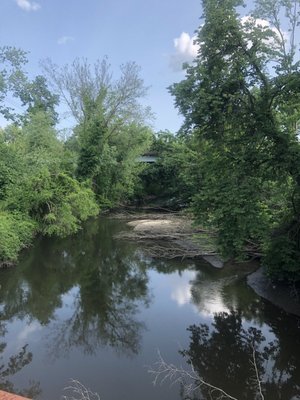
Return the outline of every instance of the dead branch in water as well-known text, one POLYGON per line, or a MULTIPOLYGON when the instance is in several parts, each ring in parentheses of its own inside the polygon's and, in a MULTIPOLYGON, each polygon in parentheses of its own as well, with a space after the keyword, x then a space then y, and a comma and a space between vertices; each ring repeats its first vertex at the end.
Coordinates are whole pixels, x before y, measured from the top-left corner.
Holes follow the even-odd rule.
POLYGON ((71 394, 67 395, 64 395, 63 398, 65 400, 100 400, 100 397, 98 393, 94 393, 89 389, 85 387, 82 383, 77 380, 72 379, 70 380, 70 384, 69 386, 64 388, 64 390, 69 392, 71 394))
MULTIPOLYGON (((153 384, 155 385, 164 383, 168 380, 172 386, 177 383, 181 384, 185 394, 188 395, 202 388, 206 388, 211 399, 215 398, 217 400, 227 399, 234 400, 239 400, 226 392, 221 388, 213 385, 203 379, 195 370, 191 358, 189 361, 190 368, 188 369, 182 367, 178 367, 173 364, 166 363, 158 350, 158 361, 151 367, 149 367, 148 372, 154 376, 153 384)), ((256 398, 264 400, 262 385, 262 381, 259 375, 256 358, 256 352, 254 344, 252 346, 252 358, 250 361, 254 370, 254 380, 256 383, 258 392, 256 398)))
POLYGON ((199 249, 191 249, 185 248, 181 246, 176 247, 172 245, 167 245, 161 246, 157 244, 155 245, 153 244, 143 248, 143 251, 149 256, 153 258, 157 258, 174 259, 178 258, 182 259, 191 258, 201 258, 207 256, 218 255, 214 252, 202 251, 199 249))
POLYGON ((189 395, 199 389, 204 388, 208 389, 211 399, 213 394, 218 394, 218 399, 222 399, 239 400, 224 391, 224 390, 209 383, 202 379, 196 372, 191 362, 190 366, 190 370, 185 369, 182 367, 179 368, 172 364, 167 364, 158 351, 158 361, 147 371, 154 376, 153 385, 162 384, 167 381, 170 381, 171 385, 178 383, 182 385, 185 393, 189 395))
POLYGON ((115 238, 120 239, 139 241, 164 241, 164 240, 168 241, 172 241, 179 240, 179 239, 191 237, 191 233, 183 233, 179 232, 173 233, 153 233, 145 231, 132 231, 128 232, 123 232, 119 233, 114 236, 115 238))
POLYGON ((174 259, 178 258, 182 259, 191 258, 201 258, 205 256, 218 255, 214 250, 201 249, 198 245, 193 244, 191 241, 191 233, 180 232, 172 233, 153 233, 149 231, 132 231, 128 232, 122 232, 114 236, 119 239, 123 239, 133 241, 136 243, 144 243, 143 250, 148 256, 155 258, 174 259))

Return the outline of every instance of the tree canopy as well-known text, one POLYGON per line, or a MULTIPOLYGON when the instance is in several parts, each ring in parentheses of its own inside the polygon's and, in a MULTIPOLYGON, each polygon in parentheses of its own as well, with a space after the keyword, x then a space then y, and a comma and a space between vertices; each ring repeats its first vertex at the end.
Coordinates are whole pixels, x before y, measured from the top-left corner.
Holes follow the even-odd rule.
POLYGON ((21 248, 27 247, 34 235, 39 232, 45 235, 65 236, 76 232, 88 217, 97 215, 100 207, 110 207, 125 201, 133 194, 136 181, 141 167, 135 160, 150 144, 152 136, 151 130, 147 125, 147 118, 151 113, 140 105, 140 99, 147 92, 139 73, 139 67, 133 63, 128 63, 121 67, 121 77, 113 82, 107 58, 91 67, 86 60, 75 60, 72 66, 59 69, 49 61, 44 65, 49 79, 42 75, 30 79, 26 72, 27 52, 11 47, 2 47, 0 51, 0 111, 10 124, 0 131, 0 265, 15 262, 21 248), (57 124, 59 117, 56 107, 60 101, 65 101, 76 122, 72 134, 65 143, 59 139, 57 124), (12 97, 18 105, 17 109, 9 105, 12 97))
POLYGON ((182 128, 183 135, 192 135, 197 139, 199 148, 199 168, 202 172, 202 181, 194 198, 194 211, 199 220, 209 222, 218 228, 220 249, 228 257, 238 257, 249 243, 258 242, 265 255, 265 263, 273 277, 292 281, 300 279, 299 259, 300 255, 299 217, 300 151, 298 136, 298 122, 300 118, 300 101, 299 54, 297 54, 296 33, 299 17, 299 1, 279 1, 258 0, 253 13, 250 17, 240 17, 237 7, 244 4, 239 1, 203 0, 203 22, 197 33, 196 41, 199 46, 198 56, 193 64, 186 67, 186 76, 184 80, 171 86, 170 91, 175 98, 176 106, 186 119, 182 128), (288 24, 288 40, 281 26, 282 14, 288 24))

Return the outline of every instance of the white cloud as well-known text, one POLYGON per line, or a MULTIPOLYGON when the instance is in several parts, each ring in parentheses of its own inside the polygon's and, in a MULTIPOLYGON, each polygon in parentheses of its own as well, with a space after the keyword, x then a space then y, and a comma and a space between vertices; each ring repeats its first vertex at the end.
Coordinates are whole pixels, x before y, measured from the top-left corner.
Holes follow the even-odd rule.
POLYGON ((176 276, 174 277, 172 282, 172 286, 171 299, 175 301, 180 306, 190 303, 192 297, 191 292, 191 281, 195 280, 196 276, 196 272, 194 271, 186 271, 183 276, 181 276, 179 280, 178 278, 180 277, 176 276))
POLYGON ((57 43, 60 45, 64 45, 68 43, 69 42, 74 41, 74 37, 70 36, 64 36, 60 37, 57 41, 57 43))
POLYGON ((189 63, 193 61, 197 55, 199 49, 199 45, 194 43, 196 36, 190 36, 187 32, 182 32, 180 36, 174 39, 174 43, 175 53, 170 55, 170 65, 173 70, 177 72, 182 70, 183 63, 189 63))
MULTIPOLYGON (((265 44, 267 44, 270 46, 276 47, 278 44, 278 40, 280 43, 282 39, 280 35, 280 34, 276 28, 272 27, 269 21, 263 19, 257 18, 255 18, 251 16, 245 16, 241 18, 241 22, 244 27, 246 33, 251 33, 251 29, 252 27, 259 28, 263 30, 269 30, 273 32, 274 35, 273 39, 271 36, 269 39, 265 40, 265 44)), ((289 33, 286 31, 282 31, 283 38, 285 42, 288 42, 289 38, 289 33)), ((251 42, 249 42, 250 47, 251 46, 251 42)))
POLYGON ((38 331, 42 330, 42 326, 38 323, 36 322, 34 322, 26 326, 25 327, 18 335, 18 337, 17 337, 20 342, 23 343, 27 341, 29 336, 38 331))
POLYGON ((17 5, 22 9, 26 11, 36 11, 40 9, 41 8, 40 4, 37 3, 33 1, 27 0, 16 0, 17 5))

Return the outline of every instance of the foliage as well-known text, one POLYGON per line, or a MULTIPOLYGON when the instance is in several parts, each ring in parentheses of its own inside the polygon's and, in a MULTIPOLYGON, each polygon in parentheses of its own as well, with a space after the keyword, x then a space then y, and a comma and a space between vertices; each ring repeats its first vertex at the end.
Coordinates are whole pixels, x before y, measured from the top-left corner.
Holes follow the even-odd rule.
POLYGON ((7 99, 8 95, 15 97, 17 96, 17 93, 20 86, 25 79, 25 75, 23 71, 23 67, 27 60, 27 53, 23 50, 8 46, 0 47, 0 112, 6 119, 11 120, 16 120, 17 116, 14 110, 11 106, 7 104, 7 99))
POLYGON ((186 119, 181 134, 195 137, 199 144, 199 162, 203 180, 194 198, 194 208, 196 216, 203 221, 208 221, 218 228, 220 247, 225 255, 239 257, 248 241, 259 243, 266 252, 265 262, 271 275, 275 278, 288 278, 291 267, 293 270, 293 279, 300 276, 300 268, 296 266, 299 254, 299 231, 294 226, 299 217, 300 149, 298 138, 298 123, 300 116, 300 83, 295 41, 299 15, 297 10, 298 2, 260 0, 256 2, 256 9, 252 16, 241 18, 236 9, 243 2, 232 0, 221 1, 217 0, 207 1, 203 0, 204 24, 199 28, 196 41, 199 46, 198 55, 193 65, 186 67, 186 79, 169 87, 175 98, 175 104, 186 119), (289 24, 290 47, 286 43, 280 21, 283 14, 289 24), (276 243, 289 250, 276 260, 271 260, 276 243), (280 239, 276 238, 275 230, 280 233, 280 239), (261 24, 258 16, 266 20, 261 24), (275 187, 280 187, 281 193, 275 187), (284 219, 284 226, 280 226, 284 219))
POLYGON ((52 68, 52 81, 58 90, 57 94, 50 91, 45 77, 40 75, 30 81, 23 69, 27 61, 25 51, 10 47, 1 47, 0 52, 0 111, 7 120, 12 120, 20 125, 10 125, 0 131, 0 208, 6 217, 1 219, 2 236, 6 231, 8 236, 3 236, 1 259, 14 261, 19 250, 27 244, 33 232, 29 235, 21 236, 23 224, 14 233, 12 220, 18 215, 34 227, 35 231, 45 234, 63 236, 76 232, 79 228, 81 222, 99 212, 91 187, 97 196, 98 203, 110 206, 126 199, 132 195, 140 166, 136 163, 136 157, 149 146, 151 138, 150 130, 144 126, 144 120, 150 115, 148 110, 143 108, 138 101, 147 92, 139 75, 139 69, 133 62, 121 66, 121 78, 113 83, 109 65, 106 59, 95 64, 93 72, 86 60, 75 60, 71 67, 66 67, 59 70, 48 61, 48 71, 52 68), (73 138, 65 146, 58 139, 54 126, 58 119, 55 107, 58 103, 59 95, 67 102, 74 117, 78 122, 73 138), (7 96, 15 97, 24 109, 24 113, 20 115, 7 105, 7 96), (12 247, 11 237, 16 246, 12 247))
POLYGON ((48 115, 43 113, 37 113, 31 116, 31 121, 24 127, 22 136, 15 146, 17 154, 22 158, 24 163, 23 172, 19 171, 18 179, 8 192, 6 202, 7 208, 27 213, 38 222, 40 231, 45 234, 54 234, 63 236, 77 231, 82 220, 86 220, 90 216, 97 214, 98 208, 95 203, 93 194, 90 189, 79 183, 73 178, 67 175, 62 168, 62 161, 64 157, 63 144, 57 140, 55 131, 51 126, 51 121, 48 115))
POLYGON ((22 248, 26 247, 30 242, 34 233, 36 228, 36 224, 29 218, 25 215, 18 213, 11 213, 4 211, 0 211, 0 265, 8 261, 16 261, 18 254, 22 248))
POLYGON ((149 110, 141 106, 139 101, 146 93, 146 89, 142 80, 139 75, 140 71, 138 66, 134 63, 128 63, 121 66, 121 77, 117 80, 113 80, 110 66, 107 59, 96 61, 92 67, 86 59, 76 59, 72 64, 59 68, 49 60, 44 61, 44 69, 50 79, 55 90, 66 104, 77 123, 73 137, 68 140, 68 148, 77 153, 77 166, 76 175, 80 181, 89 180, 101 206, 110 207, 126 200, 132 195, 137 178, 139 167, 136 162, 136 158, 146 150, 150 144, 151 136, 150 129, 146 127, 145 123, 150 116, 149 110))
POLYGON ((164 202, 166 206, 178 208, 179 207, 188 206, 192 196, 195 192, 195 184, 200 177, 197 156, 193 143, 173 134, 168 131, 161 131, 154 136, 152 145, 149 151, 157 157, 157 162, 148 165, 143 169, 140 175, 140 185, 136 193, 142 202, 143 200, 153 196, 164 202))
POLYGON ((43 112, 49 115, 51 119, 52 124, 55 125, 58 121, 58 115, 54 107, 58 105, 59 97, 51 92, 48 88, 45 76, 38 75, 32 82, 25 82, 18 95, 22 103, 22 106, 27 106, 26 113, 29 114, 33 114, 39 112, 43 112))
POLYGON ((2 70, 0 67, 0 112, 6 119, 19 124, 26 122, 28 114, 33 114, 36 112, 42 111, 46 113, 51 117, 53 126, 58 120, 58 115, 54 108, 58 105, 58 96, 50 91, 47 85, 46 78, 41 75, 36 76, 31 82, 24 70, 24 66, 27 62, 27 53, 20 49, 8 46, 0 47, 0 63, 2 70), (21 114, 15 110, 16 106, 12 102, 12 97, 18 103, 19 109, 25 109, 21 114))
POLYGON ((30 242, 33 233, 40 232, 47 235, 65 236, 78 230, 81 222, 98 213, 98 206, 96 205, 93 192, 84 184, 77 181, 64 170, 65 161, 63 144, 57 139, 55 130, 52 125, 52 120, 48 113, 39 111, 29 115, 28 120, 22 129, 9 126, 3 130, 0 146, 1 159, 0 166, 1 177, 0 182, 0 206, 3 214, 0 221, 1 237, 1 251, 0 260, 5 261, 16 261, 18 252, 30 242))
MULTIPOLYGON (((97 61, 92 68, 86 60, 75 60, 71 66, 66 66, 60 69, 49 61, 45 62, 44 67, 49 76, 52 86, 51 90, 45 77, 39 74, 31 81, 23 69, 27 61, 25 52, 11 47, 2 47, 0 51, 0 111, 6 119, 14 121, 14 125, 9 125, 0 131, 0 209, 9 216, 18 215, 33 224, 36 232, 48 235, 64 236, 75 232, 79 229, 81 222, 98 213, 100 205, 110 207, 125 201, 133 195, 141 166, 136 161, 137 157, 147 149, 151 142, 152 133, 145 123, 152 113, 138 102, 147 92, 140 75, 139 67, 134 63, 128 63, 121 66, 121 74, 119 80, 113 80, 107 60, 97 61), (55 108, 60 98, 65 101, 77 123, 72 136, 65 144, 59 140, 55 127, 58 117, 55 108), (23 109, 23 114, 17 114, 14 109, 7 106, 9 97, 14 97, 23 109)), ((16 249, 10 251, 10 244, 7 240, 3 242, 3 259, 15 260, 17 252, 25 243, 19 245, 16 239, 16 249)), ((3 227, 8 224, 3 219, 3 227)))

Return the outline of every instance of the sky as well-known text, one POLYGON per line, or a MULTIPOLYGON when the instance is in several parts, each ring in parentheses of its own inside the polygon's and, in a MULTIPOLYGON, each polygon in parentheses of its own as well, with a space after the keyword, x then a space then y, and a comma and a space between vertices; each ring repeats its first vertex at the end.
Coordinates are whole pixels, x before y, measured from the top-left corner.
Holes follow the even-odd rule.
MULTIPOLYGON (((181 69, 182 63, 191 61, 196 54, 197 49, 193 43, 193 36, 200 23, 201 9, 200 0, 34 0, 0 0, 0 46, 6 45, 15 46, 29 52, 27 70, 32 77, 42 72, 39 64, 40 60, 50 57, 55 64, 62 65, 72 62, 76 57, 86 57, 92 63, 96 60, 107 56, 114 72, 117 76, 120 65, 129 61, 135 61, 141 68, 141 75, 147 87, 149 87, 148 94, 143 103, 150 106, 156 117, 153 126, 155 131, 167 129, 174 133, 180 128, 182 120, 173 104, 173 99, 167 90, 168 86, 183 79, 184 75, 181 69)), ((0 126, 4 122, 0 120, 0 126)))

